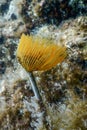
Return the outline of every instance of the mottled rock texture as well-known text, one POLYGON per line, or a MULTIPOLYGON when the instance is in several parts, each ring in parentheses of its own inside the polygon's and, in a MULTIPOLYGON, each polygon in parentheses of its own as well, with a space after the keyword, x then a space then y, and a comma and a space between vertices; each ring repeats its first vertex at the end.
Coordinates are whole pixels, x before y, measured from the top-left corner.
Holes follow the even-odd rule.
POLYGON ((62 0, 0 0, 0 107, 0 130, 32 130, 83 130, 87 130, 87 4, 86 0, 66 0, 68 1, 62 0), (67 56, 63 63, 59 64, 50 70, 43 72, 34 72, 39 90, 41 94, 43 100, 44 106, 40 107, 38 101, 36 100, 32 91, 27 72, 21 67, 16 58, 16 49, 19 42, 20 37, 22 33, 28 34, 39 35, 43 37, 52 38, 55 42, 59 44, 63 44, 67 46, 67 56), (46 117, 43 117, 43 111, 46 111, 46 117), (46 119, 46 122, 43 120, 46 119))

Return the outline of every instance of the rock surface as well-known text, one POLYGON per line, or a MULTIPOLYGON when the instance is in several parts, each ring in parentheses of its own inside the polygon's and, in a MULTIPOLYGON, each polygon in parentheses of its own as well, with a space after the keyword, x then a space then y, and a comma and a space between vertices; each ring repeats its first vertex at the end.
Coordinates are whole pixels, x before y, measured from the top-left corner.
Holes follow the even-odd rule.
POLYGON ((8 129, 9 130, 48 130, 46 129, 53 130, 87 130, 87 15, 87 5, 86 0, 67 0, 67 2, 64 0, 31 0, 0 0, 0 107, 0 130, 8 129), (67 46, 67 56, 63 63, 59 64, 55 67, 48 71, 44 72, 34 72, 38 86, 40 92, 44 103, 44 110, 43 110, 43 106, 39 108, 39 102, 35 98, 31 88, 31 86, 27 72, 21 67, 16 58, 16 49, 19 42, 20 37, 22 33, 28 34, 39 35, 43 37, 53 38, 55 42, 59 44, 63 44, 67 46), (46 122, 43 122, 43 111, 46 111, 46 122))

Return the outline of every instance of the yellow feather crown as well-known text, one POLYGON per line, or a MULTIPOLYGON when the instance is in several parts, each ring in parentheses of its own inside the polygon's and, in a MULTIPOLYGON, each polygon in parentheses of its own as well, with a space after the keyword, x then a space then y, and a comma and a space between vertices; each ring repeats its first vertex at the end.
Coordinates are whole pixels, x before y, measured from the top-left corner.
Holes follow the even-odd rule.
POLYGON ((37 71, 48 70, 55 66, 57 64, 63 61, 66 56, 66 47, 64 46, 59 45, 55 44, 52 43, 52 40, 49 40, 45 38, 40 39, 42 38, 38 37, 30 36, 23 34, 22 34, 19 45, 18 44, 17 52, 17 56, 18 60, 23 67, 28 71, 30 72, 33 71, 37 71))

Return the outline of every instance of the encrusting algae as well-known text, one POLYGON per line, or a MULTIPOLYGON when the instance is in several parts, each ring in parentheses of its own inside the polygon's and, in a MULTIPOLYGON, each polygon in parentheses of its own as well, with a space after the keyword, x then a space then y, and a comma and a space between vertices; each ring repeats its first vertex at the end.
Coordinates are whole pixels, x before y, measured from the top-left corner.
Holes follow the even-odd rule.
POLYGON ((18 46, 17 53, 17 57, 22 66, 29 72, 36 71, 48 70, 55 66, 59 63, 63 61, 66 56, 66 47, 64 46, 59 45, 55 44, 52 43, 52 40, 49 40, 45 38, 35 37, 30 35, 30 36, 23 34, 22 34, 19 45, 18 46))

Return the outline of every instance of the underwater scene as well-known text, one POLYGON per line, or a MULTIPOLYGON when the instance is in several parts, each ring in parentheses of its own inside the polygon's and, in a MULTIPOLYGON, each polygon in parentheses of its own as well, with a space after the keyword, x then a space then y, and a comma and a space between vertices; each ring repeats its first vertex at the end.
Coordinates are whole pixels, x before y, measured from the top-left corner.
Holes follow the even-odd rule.
POLYGON ((0 0, 0 130, 87 130, 87 0, 0 0))

